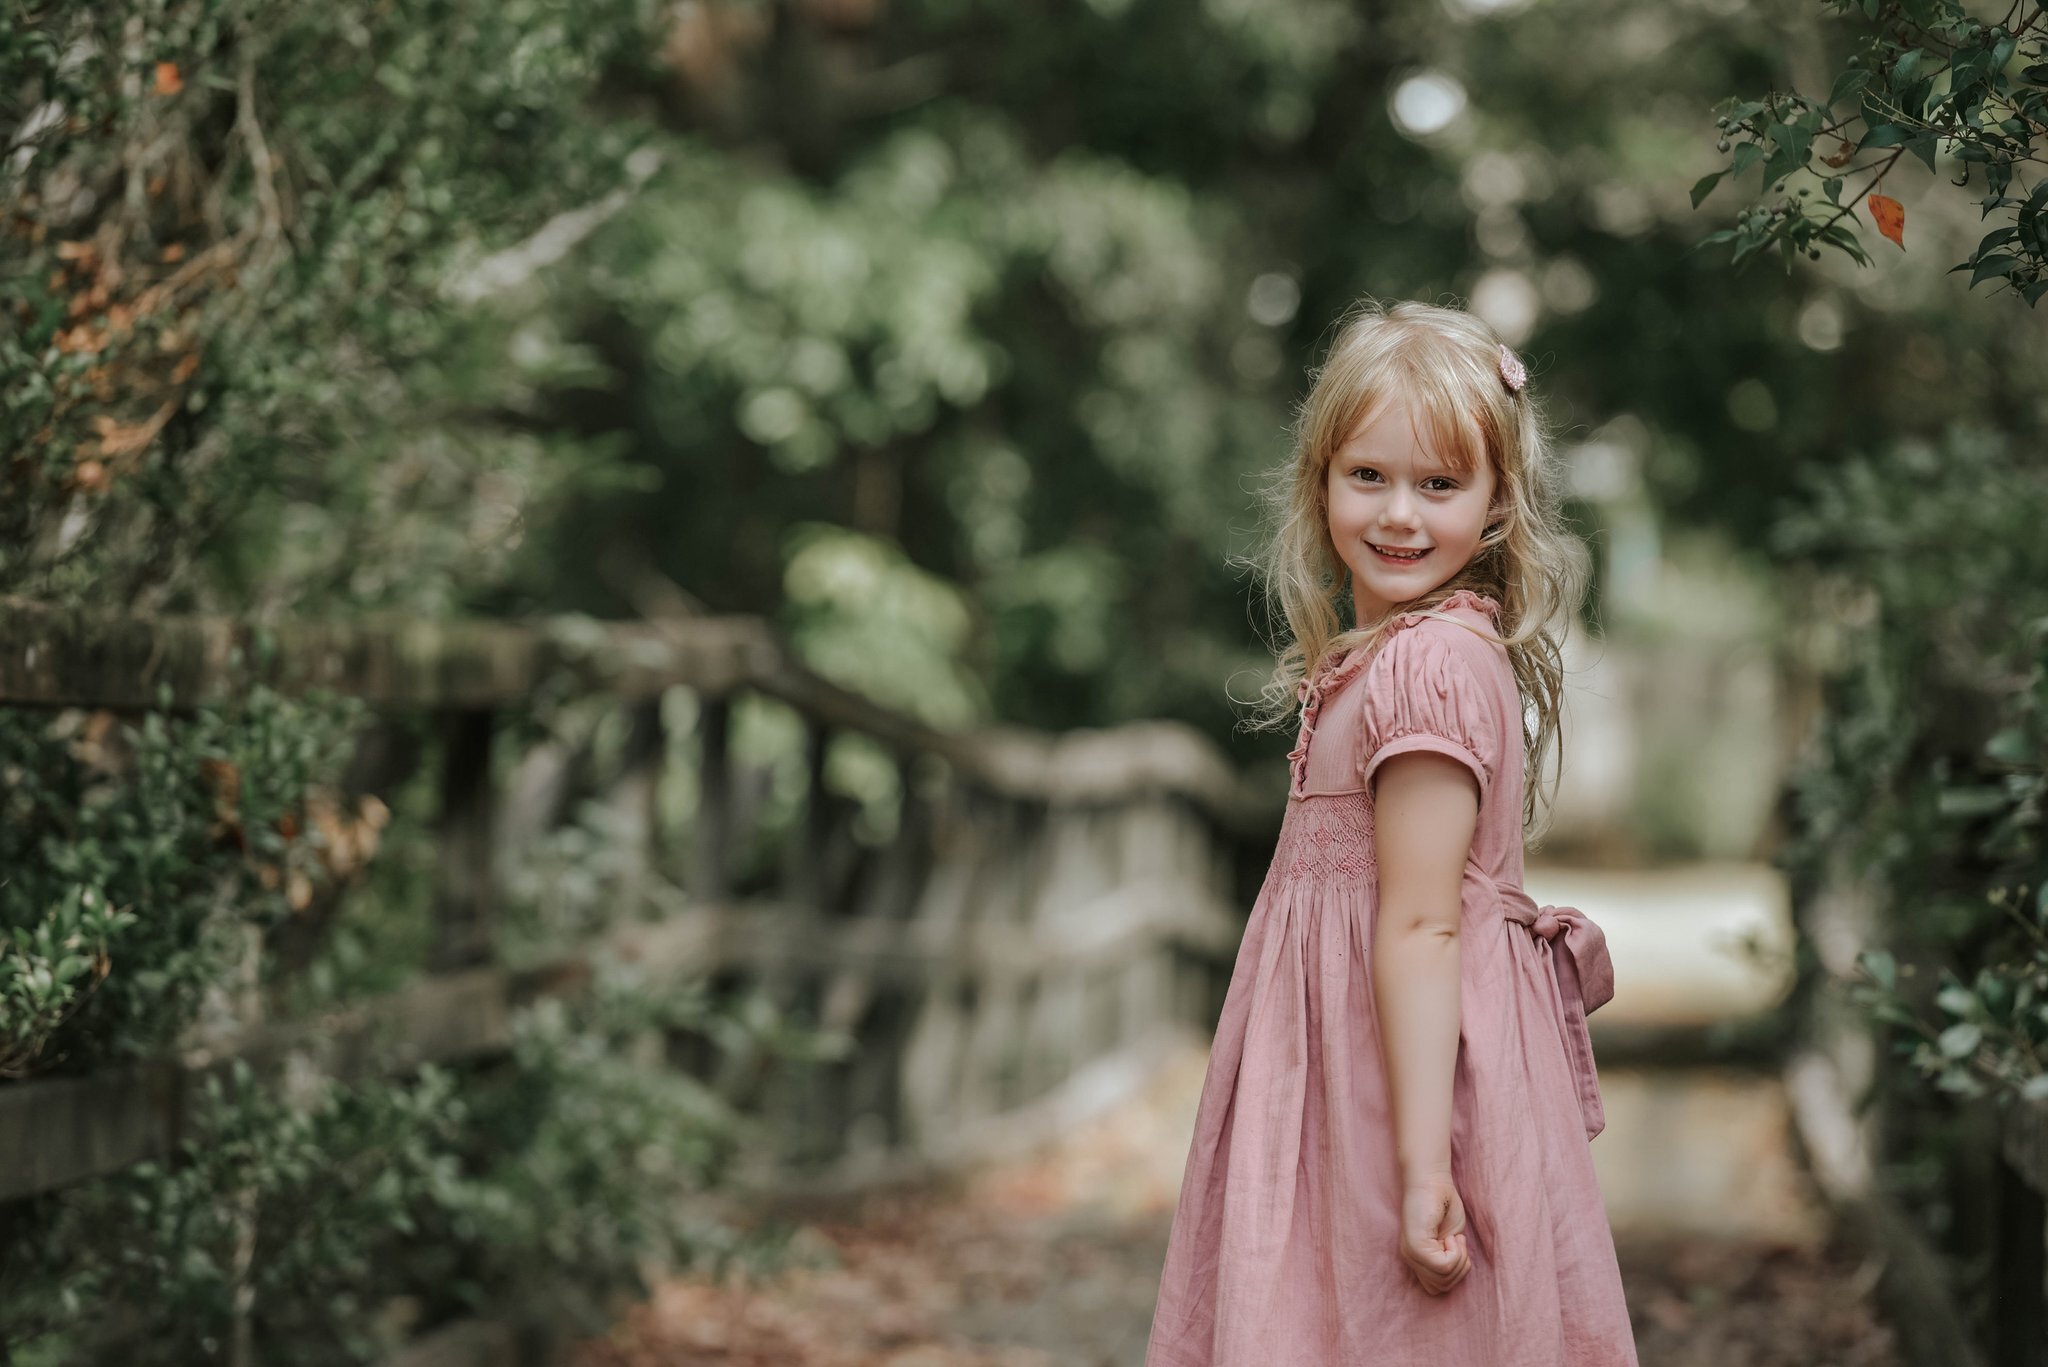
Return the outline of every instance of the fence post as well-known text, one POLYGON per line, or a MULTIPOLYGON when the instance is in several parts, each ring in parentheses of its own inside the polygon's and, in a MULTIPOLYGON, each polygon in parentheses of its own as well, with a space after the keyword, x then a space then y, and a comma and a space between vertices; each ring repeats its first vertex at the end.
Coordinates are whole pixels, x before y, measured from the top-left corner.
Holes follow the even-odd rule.
POLYGON ((726 695, 703 697, 699 712, 700 749, 697 806, 692 828, 692 842, 685 883, 693 899, 705 903, 723 903, 729 895, 728 848, 732 833, 732 792, 730 753, 731 701, 726 695))
POLYGON ((1996 1207, 1995 1254, 1992 1272, 1991 1361, 2012 1367, 2041 1367, 2048 1362, 2048 1303, 2044 1303, 2044 1277, 2048 1277, 2048 1201, 2002 1154, 1995 1159, 1996 1207))
POLYGON ((438 719, 444 745, 441 806, 437 834, 441 857, 438 865, 437 936, 433 966, 441 970, 472 966, 489 958, 496 922, 492 867, 493 791, 490 765, 494 715, 488 708, 441 709, 438 719))
POLYGON ((626 915, 640 914, 647 904, 649 885, 663 874, 665 845, 659 796, 667 749, 662 693, 633 700, 628 706, 629 727, 621 758, 616 801, 633 847, 631 869, 623 890, 626 915))

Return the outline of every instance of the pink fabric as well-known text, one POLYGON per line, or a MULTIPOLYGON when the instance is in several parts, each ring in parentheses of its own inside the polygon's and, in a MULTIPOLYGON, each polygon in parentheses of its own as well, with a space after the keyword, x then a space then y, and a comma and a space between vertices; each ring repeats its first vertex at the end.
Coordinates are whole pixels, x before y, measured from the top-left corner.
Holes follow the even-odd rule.
POLYGON ((1246 927, 1216 1031, 1153 1320, 1146 1367, 1636 1367, 1636 1353, 1613 1244, 1587 1141, 1605 1125, 1585 1016, 1613 996, 1613 970, 1599 928, 1573 907, 1538 907, 1523 890, 1521 705, 1491 599, 1463 591, 1444 604, 1449 619, 1407 613, 1375 652, 1328 661, 1302 686, 1302 721, 1281 840, 1246 927), (1418 750, 1442 752, 1473 770, 1482 788, 1479 819, 1462 891, 1460 1040, 1453 1085, 1452 1166, 1466 1212, 1471 1272, 1442 1298, 1423 1292, 1396 1248, 1401 1191, 1369 972, 1376 894, 1370 778, 1389 756, 1418 750))

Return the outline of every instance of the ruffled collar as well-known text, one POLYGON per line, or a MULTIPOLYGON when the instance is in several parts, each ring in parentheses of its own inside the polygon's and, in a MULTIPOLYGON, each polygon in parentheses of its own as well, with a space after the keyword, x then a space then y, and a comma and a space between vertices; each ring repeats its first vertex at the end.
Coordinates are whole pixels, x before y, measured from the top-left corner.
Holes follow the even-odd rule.
MULTIPOLYGON (((1297 700, 1306 704, 1330 693, 1362 669, 1377 652, 1355 645, 1336 651, 1327 652, 1314 669, 1297 684, 1297 700)), ((1433 608, 1409 610, 1396 614, 1387 630, 1380 635, 1377 643, 1383 643, 1394 632, 1428 619, 1432 615, 1461 608, 1482 613, 1498 628, 1502 608, 1496 599, 1471 589, 1457 589, 1433 608)))
POLYGON ((1432 609, 1414 609, 1398 615, 1403 624, 1424 620, 1430 611, 1439 612, 1462 608, 1481 612, 1497 623, 1501 612, 1501 605, 1493 598, 1470 588, 1461 588, 1449 595, 1432 609))

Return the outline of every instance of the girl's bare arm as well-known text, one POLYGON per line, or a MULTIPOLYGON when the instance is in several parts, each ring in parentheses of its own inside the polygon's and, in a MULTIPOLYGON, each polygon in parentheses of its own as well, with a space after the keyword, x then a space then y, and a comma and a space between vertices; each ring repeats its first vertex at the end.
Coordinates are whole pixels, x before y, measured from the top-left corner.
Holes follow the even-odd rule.
POLYGON ((1449 1174, 1453 1079, 1460 1029, 1459 935, 1462 880, 1476 825, 1480 792, 1471 771, 1445 755, 1417 751, 1387 759, 1375 777, 1378 908, 1373 947, 1372 982, 1393 1111, 1397 1157, 1404 1181, 1449 1174))

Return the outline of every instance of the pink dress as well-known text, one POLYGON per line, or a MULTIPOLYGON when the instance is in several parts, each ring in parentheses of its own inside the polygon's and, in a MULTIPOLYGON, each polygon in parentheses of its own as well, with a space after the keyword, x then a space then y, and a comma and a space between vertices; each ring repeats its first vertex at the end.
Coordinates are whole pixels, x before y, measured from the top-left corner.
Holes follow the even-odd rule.
POLYGON ((1584 1014, 1612 998, 1612 966, 1599 928, 1572 907, 1537 907, 1523 889, 1521 704, 1492 598, 1461 590, 1443 605, 1456 622, 1407 612, 1367 659, 1358 650, 1323 665, 1300 689, 1304 706, 1282 836, 1244 934, 1215 1035, 1151 1330, 1145 1367, 1635 1367, 1637 1358, 1612 1237, 1588 1144, 1605 1123, 1584 1014), (1400 1183, 1369 968, 1377 896, 1370 779, 1386 757, 1421 749, 1450 756, 1475 772, 1483 795, 1462 894, 1460 1038, 1453 1084, 1452 1171, 1467 1215, 1468 1275, 1441 1298, 1425 1293, 1397 1252, 1400 1183))

